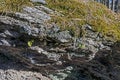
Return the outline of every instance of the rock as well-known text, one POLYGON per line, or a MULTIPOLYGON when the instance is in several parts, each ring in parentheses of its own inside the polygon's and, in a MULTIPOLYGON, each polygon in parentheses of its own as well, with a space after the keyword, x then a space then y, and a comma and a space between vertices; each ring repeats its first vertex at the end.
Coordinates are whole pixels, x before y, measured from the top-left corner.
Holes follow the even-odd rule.
POLYGON ((59 61, 59 60, 61 57, 61 55, 53 53, 48 53, 50 54, 46 56, 51 60, 55 61, 59 61))
POLYGON ((118 43, 117 43, 112 46, 114 47, 111 47, 111 50, 105 50, 107 49, 101 50, 97 53, 96 54, 94 58, 94 59, 91 60, 91 61, 84 63, 78 64, 74 62, 73 64, 77 66, 77 68, 70 72, 72 73, 64 80, 75 80, 73 79, 78 80, 95 80, 93 79, 98 80, 118 80, 120 79, 119 75, 120 67, 118 67, 120 64, 119 60, 120 54, 119 56, 120 50, 119 48, 120 44, 118 43), (91 77, 91 79, 88 78, 91 77))
POLYGON ((66 67, 62 72, 60 72, 54 74, 50 74, 49 77, 53 80, 66 80, 66 79, 69 75, 70 74, 71 74, 72 69, 73 71, 73 67, 71 66, 66 67))
POLYGON ((21 19, 26 20, 29 22, 36 23, 43 23, 43 21, 50 20, 51 19, 50 16, 43 11, 40 10, 36 8, 30 7, 26 7, 22 10, 24 10, 24 13, 20 13, 18 12, 14 15, 17 17, 21 19))
POLYGON ((45 54, 45 55, 50 54, 48 52, 37 46, 33 46, 35 47, 30 47, 31 50, 34 50, 38 52, 38 53, 45 54))
POLYGON ((54 64, 58 65, 62 65, 62 61, 59 61, 54 64))
POLYGON ((10 70, 0 70, 0 79, 3 80, 52 80, 44 76, 40 73, 28 71, 20 71, 14 70, 8 69, 10 70))
POLYGON ((22 64, 10 59, 5 56, 1 54, 0 55, 0 60, 1 58, 0 62, 1 66, 0 64, 0 80, 52 80, 47 77, 46 78, 44 74, 44 77, 40 72, 36 72, 28 69, 26 68, 25 68, 24 64, 22 64))
POLYGON ((70 31, 63 31, 61 32, 60 32, 52 34, 52 33, 49 35, 47 36, 50 38, 56 41, 56 42, 65 43, 70 42, 72 38, 72 37, 69 32, 70 31))
POLYGON ((5 30, 4 34, 8 37, 19 38, 20 36, 21 35, 17 32, 13 31, 5 30))
POLYGON ((6 36, 4 33, 0 33, 0 36, 1 38, 5 38, 6 36))
MULTIPOLYGON (((10 28, 8 29, 11 30, 9 29, 14 28, 15 31, 17 31, 22 34, 28 34, 26 35, 36 36, 37 38, 37 36, 41 37, 39 36, 44 36, 45 34, 44 28, 46 27, 42 28, 44 27, 42 25, 37 27, 33 27, 31 26, 26 22, 21 21, 8 17, 2 16, 1 18, 0 16, 1 23, 5 24, 4 25, 4 29, 10 28), (9 26, 5 27, 7 26, 5 25, 11 25, 9 26), (5 19, 6 21, 7 22, 4 21, 5 19), (12 21, 11 22, 11 20, 12 20, 12 21), (14 26, 14 27, 13 28, 13 26, 14 26), (40 35, 40 34, 41 34, 42 35, 40 35)), ((0 29, 1 29, 1 28, 0 27, 0 29)), ((8 34, 8 33, 7 32, 7 34, 8 34)), ((15 38, 15 35, 14 36, 15 38)))
POLYGON ((42 29, 42 26, 38 28, 27 26, 23 27, 25 26, 21 27, 20 28, 20 33, 24 33, 35 37, 44 37, 46 35, 44 31, 45 31, 43 27, 42 29))
POLYGON ((92 27, 88 25, 84 25, 82 28, 82 31, 86 32, 84 34, 86 35, 76 40, 76 46, 78 46, 78 48, 83 48, 84 45, 84 49, 92 51, 94 54, 98 52, 98 51, 106 48, 106 49, 110 49, 110 47, 103 44, 103 36, 102 38, 100 34, 99 36, 100 33, 95 32, 92 28, 92 27))
POLYGON ((85 35, 83 36, 85 37, 95 39, 98 37, 98 32, 94 31, 91 26, 86 24, 87 25, 83 25, 82 27, 82 31, 83 30, 85 35))
POLYGON ((41 3, 42 4, 46 4, 46 1, 44 0, 31 0, 29 1, 41 3))
POLYGON ((47 34, 54 34, 60 32, 60 27, 55 24, 51 24, 51 27, 47 30, 47 34))
POLYGON ((2 39, 1 41, 0 39, 0 45, 11 46, 10 42, 6 40, 2 39))
POLYGON ((45 12, 49 14, 54 14, 54 11, 44 6, 34 6, 38 9, 40 9, 40 10, 45 12))
POLYGON ((52 48, 47 51, 51 52, 62 53, 66 53, 66 50, 57 48, 52 48))

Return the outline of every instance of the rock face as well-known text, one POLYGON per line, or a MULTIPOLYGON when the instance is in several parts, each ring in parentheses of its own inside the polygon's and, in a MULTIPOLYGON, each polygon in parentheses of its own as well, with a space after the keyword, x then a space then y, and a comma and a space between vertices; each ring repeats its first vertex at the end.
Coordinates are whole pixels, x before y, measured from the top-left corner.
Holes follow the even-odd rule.
MULTIPOLYGON (((77 64, 78 68, 77 69, 77 73, 76 70, 72 72, 75 73, 78 75, 79 75, 76 80, 82 79, 81 78, 81 76, 83 80, 85 79, 86 80, 118 80, 120 79, 119 75, 120 77, 119 73, 120 75, 119 71, 120 73, 119 69, 120 69, 118 66, 120 65, 119 63, 119 59, 120 49, 119 50, 120 43, 115 43, 111 48, 111 50, 104 50, 97 52, 97 53, 94 59, 89 62, 85 63, 80 64, 82 65, 77 64), (91 77, 91 79, 88 78, 91 77)), ((74 80, 74 78, 68 77, 69 78, 67 79, 74 80)))
POLYGON ((10 70, 5 70, 7 71, 0 70, 0 79, 3 80, 51 80, 43 76, 41 76, 43 75, 39 73, 35 73, 26 71, 22 71, 10 70))
MULTIPOLYGON (((94 31, 91 26, 87 24, 82 26, 81 31, 85 31, 85 35, 77 38, 71 35, 69 31, 67 30, 62 31, 55 23, 47 23, 49 22, 47 21, 51 19, 50 14, 54 14, 54 11, 44 6, 37 6, 33 7, 25 7, 22 12, 18 12, 14 13, 11 15, 9 14, 0 16, 0 70, 0 80, 31 80, 35 79, 36 80, 51 80, 49 79, 56 80, 120 80, 119 73, 119 52, 120 54, 119 48, 120 44, 119 44, 114 45, 112 42, 109 46, 107 41, 102 34, 94 31)), ((39 2, 43 4, 45 4, 45 0, 30 0, 34 2, 39 2)))

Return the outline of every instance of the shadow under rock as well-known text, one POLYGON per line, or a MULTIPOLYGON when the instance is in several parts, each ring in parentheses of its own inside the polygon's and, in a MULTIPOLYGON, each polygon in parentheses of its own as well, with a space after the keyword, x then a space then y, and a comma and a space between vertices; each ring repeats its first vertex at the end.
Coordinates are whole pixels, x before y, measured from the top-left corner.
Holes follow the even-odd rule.
MULTIPOLYGON (((42 61, 43 57, 45 59, 46 56, 39 54, 35 51, 29 50, 22 48, 16 48, 8 46, 0 46, 0 69, 3 70, 9 70, 13 69, 11 70, 23 71, 27 71, 38 72, 44 75, 46 75, 46 71, 44 71, 48 69, 45 67, 40 67, 33 64, 32 64, 30 59, 29 58, 31 55, 34 56, 39 56, 42 61), (30 56, 28 56, 29 54, 30 56)), ((49 70, 49 67, 48 68, 49 70)))
POLYGON ((10 59, 6 56, 2 54, 0 54, 0 69, 5 70, 11 69, 15 70, 19 70, 17 71, 22 70, 28 70, 23 66, 24 64, 23 63, 13 60, 10 59))

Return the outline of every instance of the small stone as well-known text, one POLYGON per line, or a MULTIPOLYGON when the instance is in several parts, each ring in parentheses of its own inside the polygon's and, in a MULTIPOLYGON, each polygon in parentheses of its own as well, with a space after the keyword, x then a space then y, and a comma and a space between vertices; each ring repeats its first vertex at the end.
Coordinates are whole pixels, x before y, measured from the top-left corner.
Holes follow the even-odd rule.
POLYGON ((57 60, 56 65, 62 65, 62 61, 58 61, 57 60))
POLYGON ((68 66, 66 69, 70 71, 71 70, 73 70, 73 67, 72 66, 68 66))
POLYGON ((33 46, 29 48, 33 50, 34 50, 40 53, 44 52, 45 51, 41 48, 37 46, 33 46))

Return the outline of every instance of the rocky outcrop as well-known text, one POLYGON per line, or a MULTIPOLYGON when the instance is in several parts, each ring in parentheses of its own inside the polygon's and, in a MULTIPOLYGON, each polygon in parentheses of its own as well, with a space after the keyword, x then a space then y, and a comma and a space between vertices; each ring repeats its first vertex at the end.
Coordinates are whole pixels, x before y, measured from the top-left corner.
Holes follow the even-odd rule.
POLYGON ((89 62, 85 63, 80 64, 82 65, 76 64, 78 66, 75 71, 74 69, 73 72, 71 75, 74 74, 76 75, 76 77, 72 77, 70 76, 65 80, 80 80, 78 79, 83 80, 95 80, 93 79, 98 80, 118 80, 120 79, 119 74, 120 74, 119 71, 120 68, 119 67, 120 63, 119 65, 119 60, 120 48, 119 50, 120 43, 116 43, 113 45, 112 46, 111 50, 102 50, 98 52, 97 53, 94 59, 89 62))
POLYGON ((35 72, 34 73, 29 71, 19 71, 13 70, 9 70, 3 71, 5 70, 0 70, 0 79, 3 80, 50 80, 50 79, 43 76, 42 75, 42 74, 35 72))
MULTIPOLYGON (((51 19, 50 14, 54 14, 54 11, 42 5, 42 6, 29 7, 25 7, 22 12, 10 13, 6 15, 1 15, 0 18, 0 64, 2 64, 0 67, 0 75, 2 80, 8 80, 4 78, 6 77, 15 80, 18 78, 17 80, 25 80, 22 78, 25 78, 31 80, 33 79, 31 78, 35 78, 35 80, 49 80, 49 79, 45 77, 48 77, 53 80, 94 80, 92 79, 99 80, 119 80, 119 75, 115 75, 120 73, 119 72, 119 49, 118 45, 113 45, 113 42, 107 41, 102 34, 97 32, 93 30, 91 26, 87 24, 82 26, 81 31, 85 32, 83 36, 77 38, 70 34, 70 31, 66 30, 61 30, 58 25, 54 23, 50 23, 47 21, 51 19), (19 76, 17 75, 20 74, 19 76)), ((46 4, 44 0, 30 0, 34 2, 39 2, 43 4, 46 4)))

